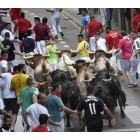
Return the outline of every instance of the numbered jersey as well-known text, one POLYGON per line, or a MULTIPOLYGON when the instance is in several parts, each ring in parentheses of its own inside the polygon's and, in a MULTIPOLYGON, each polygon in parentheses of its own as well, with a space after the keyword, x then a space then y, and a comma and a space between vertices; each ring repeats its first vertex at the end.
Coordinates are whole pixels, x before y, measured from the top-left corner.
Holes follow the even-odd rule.
POLYGON ((29 75, 23 74, 24 73, 21 73, 17 74, 12 78, 11 83, 11 89, 15 89, 16 95, 18 97, 20 92, 23 88, 27 86, 27 78, 29 78, 29 75))
POLYGON ((90 126, 101 125, 103 124, 102 119, 100 112, 102 112, 104 109, 105 105, 102 100, 97 98, 98 97, 92 96, 87 96, 86 98, 81 101, 79 105, 77 110, 81 112, 84 108, 85 113, 86 123, 87 123, 87 127, 90 126))

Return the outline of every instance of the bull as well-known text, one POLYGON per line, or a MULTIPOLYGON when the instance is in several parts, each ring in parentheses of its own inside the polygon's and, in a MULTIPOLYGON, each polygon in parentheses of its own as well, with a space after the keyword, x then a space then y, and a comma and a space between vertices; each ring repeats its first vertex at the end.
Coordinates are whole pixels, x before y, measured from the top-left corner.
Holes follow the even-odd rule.
POLYGON ((46 92, 48 93, 49 92, 48 87, 52 86, 51 85, 52 80, 50 75, 48 74, 53 71, 54 71, 54 67, 47 62, 45 58, 50 56, 47 55, 43 56, 40 54, 34 54, 36 55, 25 57, 27 56, 23 56, 23 57, 26 61, 26 64, 30 66, 30 67, 34 69, 34 77, 37 82, 41 83, 45 81, 49 81, 43 85, 39 87, 39 91, 42 92, 46 93, 46 92))
POLYGON ((106 52, 105 52, 101 50, 99 50, 95 52, 87 51, 85 48, 85 50, 89 55, 90 53, 90 56, 95 58, 94 61, 93 73, 94 73, 104 70, 108 70, 106 71, 113 73, 119 80, 119 78, 121 74, 120 70, 117 68, 117 64, 114 62, 112 62, 108 61, 108 57, 109 59, 113 54, 115 50, 114 49, 110 51, 106 52))
MULTIPOLYGON (((91 86, 92 84, 96 90, 95 92, 96 92, 95 96, 97 96, 97 97, 102 99, 110 110, 113 111, 114 111, 116 106, 117 106, 117 100, 120 108, 120 110, 121 118, 125 118, 125 114, 123 110, 125 108, 126 98, 125 94, 121 87, 121 85, 117 77, 110 73, 106 70, 104 70, 99 72, 98 72, 96 76, 96 79, 94 79, 90 82, 91 86)), ((109 121, 109 125, 111 126, 110 119, 109 121)))

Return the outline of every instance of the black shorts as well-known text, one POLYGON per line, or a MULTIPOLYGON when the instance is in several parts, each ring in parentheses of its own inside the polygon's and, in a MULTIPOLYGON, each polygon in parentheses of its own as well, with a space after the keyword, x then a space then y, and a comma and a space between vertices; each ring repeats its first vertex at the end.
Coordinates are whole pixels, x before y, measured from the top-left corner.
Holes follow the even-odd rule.
POLYGON ((15 98, 11 98, 7 99, 3 99, 4 101, 5 106, 5 110, 7 110, 10 111, 8 110, 12 111, 12 114, 18 114, 19 109, 19 105, 17 103, 17 99, 15 98))
POLYGON ((103 130, 103 125, 98 125, 100 126, 92 126, 88 127, 87 125, 87 131, 90 132, 102 132, 103 130))

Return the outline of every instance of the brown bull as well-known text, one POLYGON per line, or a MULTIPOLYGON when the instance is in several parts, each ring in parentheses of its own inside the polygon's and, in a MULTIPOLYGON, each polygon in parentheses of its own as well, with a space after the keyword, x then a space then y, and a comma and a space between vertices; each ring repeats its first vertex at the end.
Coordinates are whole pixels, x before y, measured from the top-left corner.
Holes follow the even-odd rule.
POLYGON ((76 61, 74 62, 76 63, 68 64, 65 60, 65 62, 67 65, 71 65, 76 69, 77 73, 76 82, 80 90, 80 94, 81 98, 85 97, 87 93, 86 88, 87 90, 87 85, 94 77, 95 79, 95 75, 90 72, 88 67, 90 62, 91 64, 92 62, 93 61, 87 62, 84 60, 78 60, 76 61))
POLYGON ((110 72, 115 75, 115 76, 119 78, 120 74, 120 72, 118 68, 117 67, 117 66, 115 62, 111 62, 107 59, 111 57, 114 50, 108 51, 110 52, 105 52, 101 50, 94 52, 85 51, 88 53, 93 57, 94 55, 95 59, 94 60, 94 64, 93 73, 96 73, 103 70, 106 70, 110 72))
POLYGON ((50 75, 48 74, 53 71, 54 71, 54 67, 48 63, 45 59, 45 57, 49 57, 46 55, 47 56, 43 56, 40 54, 35 54, 34 56, 24 57, 26 56, 22 57, 26 60, 26 64, 27 64, 32 68, 34 69, 34 77, 37 82, 41 83, 47 81, 48 81, 47 83, 41 86, 40 85, 39 91, 42 92, 46 93, 47 92, 48 94, 48 87, 51 87, 51 84, 52 80, 50 75))

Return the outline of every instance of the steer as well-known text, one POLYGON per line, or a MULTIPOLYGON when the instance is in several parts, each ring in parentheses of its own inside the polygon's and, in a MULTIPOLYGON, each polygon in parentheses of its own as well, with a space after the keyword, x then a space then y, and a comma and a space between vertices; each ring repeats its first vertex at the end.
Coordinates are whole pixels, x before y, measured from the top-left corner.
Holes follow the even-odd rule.
POLYGON ((94 95, 102 99, 110 110, 113 111, 114 111, 116 106, 117 106, 117 99, 118 101, 120 109, 121 117, 121 118, 125 118, 125 114, 123 110, 124 107, 125 109, 126 98, 125 94, 121 87, 119 80, 112 74, 105 70, 103 71, 101 71, 97 73, 96 78, 91 81, 91 85, 93 85, 94 86, 96 90, 96 95, 94 95))
POLYGON ((35 54, 34 56, 30 56, 28 57, 24 56, 23 58, 25 59, 27 64, 34 69, 34 77, 37 82, 41 83, 45 81, 49 81, 46 84, 39 87, 39 91, 42 92, 46 93, 47 92, 48 94, 48 87, 52 85, 51 84, 52 80, 50 75, 48 74, 53 71, 54 71, 54 67, 48 63, 45 59, 45 57, 49 57, 45 55, 45 56, 40 55, 42 54, 35 54))
POLYGON ((60 56, 60 60, 58 64, 57 69, 63 70, 64 71, 68 71, 69 72, 71 76, 76 76, 77 74, 76 70, 71 66, 66 65, 64 61, 66 61, 70 63, 74 63, 74 61, 70 58, 75 56, 76 55, 70 54, 70 51, 68 50, 61 50, 61 54, 58 56, 60 56))
POLYGON ((85 49, 86 52, 90 54, 90 56, 94 56, 93 55, 95 56, 94 64, 93 73, 96 73, 103 70, 108 70, 106 71, 110 72, 115 75, 119 80, 119 78, 121 74, 120 70, 117 68, 117 64, 114 62, 112 62, 108 61, 108 57, 109 59, 112 55, 114 50, 112 50, 107 52, 101 51, 103 50, 99 50, 95 52, 86 51, 85 49))

